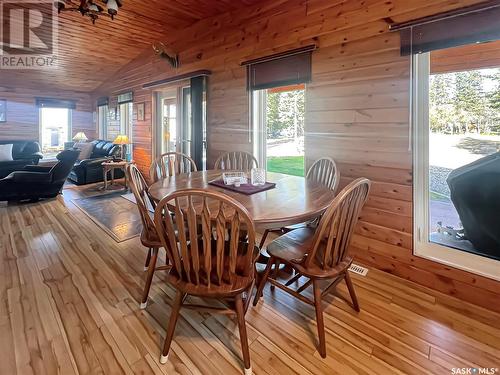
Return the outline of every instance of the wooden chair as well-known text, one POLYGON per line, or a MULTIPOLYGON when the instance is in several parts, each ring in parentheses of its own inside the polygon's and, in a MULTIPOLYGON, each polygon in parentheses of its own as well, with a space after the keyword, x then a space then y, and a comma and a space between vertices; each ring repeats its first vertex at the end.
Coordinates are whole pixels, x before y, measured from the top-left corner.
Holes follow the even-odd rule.
MULTIPOLYGON (((324 186, 335 192, 336 192, 340 179, 340 173, 333 159, 328 157, 324 157, 315 161, 309 169, 306 175, 306 179, 324 186)), ((277 229, 266 229, 263 234, 259 246, 262 250, 268 235, 270 232, 283 234, 288 232, 291 230, 296 229, 305 225, 313 225, 317 224, 317 218, 311 222, 288 227, 284 227, 277 229)))
POLYGON ((237 201, 223 193, 207 191, 199 189, 187 189, 175 192, 161 200, 156 207, 154 220, 162 243, 166 250, 172 266, 167 278, 169 282, 177 291, 170 318, 164 345, 160 359, 161 363, 167 363, 170 346, 181 306, 202 311, 214 311, 237 316, 244 362, 245 374, 251 374, 249 351, 245 321, 245 316, 255 282, 255 262, 260 250, 255 246, 255 228, 247 210, 237 201), (222 301, 228 308, 222 308, 199 304, 184 304, 185 298, 189 295, 222 301))
POLYGON ((150 177, 153 182, 155 182, 162 178, 169 177, 181 173, 187 173, 198 170, 195 162, 192 158, 185 154, 176 152, 169 152, 161 155, 152 162, 150 169, 150 177))
POLYGON ((325 333, 321 302, 323 296, 330 292, 334 292, 334 288, 340 281, 345 280, 352 300, 352 307, 359 312, 359 306, 353 285, 348 271, 353 259, 348 254, 348 247, 362 208, 367 199, 370 188, 370 181, 360 177, 341 191, 321 218, 317 228, 305 227, 290 232, 276 239, 266 247, 270 257, 254 299, 254 305, 256 305, 262 293, 265 283, 269 280, 271 284, 289 293, 302 301, 315 307, 318 333, 319 337, 319 352, 322 357, 326 357, 325 333), (295 275, 283 285, 274 278, 269 277, 272 265, 279 262, 291 267, 296 271, 295 275), (289 288, 289 286, 303 276, 307 278, 307 282, 296 290, 289 288), (314 300, 308 298, 300 293, 312 284, 314 300), (330 280, 330 284, 321 292, 320 287, 321 280, 330 280))
POLYGON ((309 169, 306 175, 306 179, 310 180, 327 187, 331 190, 335 192, 337 189, 340 179, 340 174, 335 162, 332 158, 327 157, 323 157, 315 161, 309 169))
POLYGON ((140 307, 142 309, 146 308, 148 296, 152 280, 155 270, 169 268, 166 266, 160 267, 156 267, 157 260, 159 249, 162 245, 155 227, 150 209, 155 207, 155 202, 149 196, 147 192, 147 185, 145 180, 138 168, 133 163, 127 166, 126 172, 130 187, 134 195, 143 226, 140 239, 142 244, 149 249, 144 268, 147 272, 146 281, 143 292, 140 307))
POLYGON ((229 170, 244 170, 248 171, 255 167, 258 168, 258 162, 255 157, 251 154, 246 152, 238 151, 233 152, 228 152, 220 156, 215 162, 214 169, 229 170))

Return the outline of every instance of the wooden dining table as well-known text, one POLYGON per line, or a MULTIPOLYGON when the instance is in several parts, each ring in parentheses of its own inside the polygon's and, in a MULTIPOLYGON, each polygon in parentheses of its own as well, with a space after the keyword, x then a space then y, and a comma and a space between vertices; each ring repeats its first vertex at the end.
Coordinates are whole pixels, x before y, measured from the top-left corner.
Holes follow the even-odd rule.
POLYGON ((323 213, 333 200, 335 196, 333 191, 317 183, 307 180, 303 177, 267 172, 266 181, 276 183, 275 188, 250 195, 247 195, 209 184, 210 181, 222 178, 222 170, 208 170, 181 174, 159 180, 150 186, 148 191, 153 200, 159 201, 166 196, 178 190, 192 188, 202 189, 222 192, 232 197, 242 204, 248 211, 257 228, 269 229, 301 223, 315 218, 323 213))

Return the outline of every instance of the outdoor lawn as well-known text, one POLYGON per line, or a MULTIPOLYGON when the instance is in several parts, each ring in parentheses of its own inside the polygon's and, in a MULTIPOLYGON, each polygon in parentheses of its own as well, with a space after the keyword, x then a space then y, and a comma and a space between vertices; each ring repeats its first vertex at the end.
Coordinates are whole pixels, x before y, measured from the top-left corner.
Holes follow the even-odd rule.
POLYGON ((267 170, 271 172, 281 173, 291 175, 300 176, 304 177, 304 156, 283 156, 281 157, 277 156, 272 157, 267 157, 267 170))

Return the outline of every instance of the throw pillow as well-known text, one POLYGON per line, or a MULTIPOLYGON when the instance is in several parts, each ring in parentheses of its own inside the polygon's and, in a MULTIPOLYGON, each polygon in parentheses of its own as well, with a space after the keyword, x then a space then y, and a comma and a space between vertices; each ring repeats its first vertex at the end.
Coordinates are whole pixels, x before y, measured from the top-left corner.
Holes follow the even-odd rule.
POLYGON ((5 145, 0 145, 0 161, 11 161, 13 160, 12 153, 13 144, 3 144, 5 145))
POLYGON ((80 151, 80 153, 78 157, 78 160, 82 160, 90 158, 93 149, 93 145, 92 143, 88 143, 80 142, 82 143, 77 143, 72 147, 79 149, 80 151))

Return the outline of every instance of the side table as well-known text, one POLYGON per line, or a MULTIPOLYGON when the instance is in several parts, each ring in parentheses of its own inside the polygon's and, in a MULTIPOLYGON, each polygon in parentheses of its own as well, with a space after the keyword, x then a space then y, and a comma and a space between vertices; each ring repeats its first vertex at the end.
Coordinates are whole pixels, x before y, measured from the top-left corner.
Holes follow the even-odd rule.
POLYGON ((120 169, 124 171, 125 175, 125 180, 124 182, 126 190, 128 188, 128 184, 126 170, 127 166, 133 162, 122 161, 118 162, 108 161, 106 161, 101 164, 103 167, 104 186, 103 190, 107 190, 108 186, 108 172, 111 172, 111 185, 115 184, 114 183, 114 170, 116 169, 120 169))

